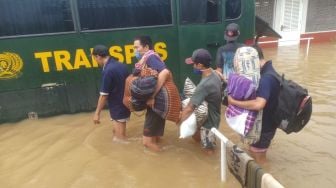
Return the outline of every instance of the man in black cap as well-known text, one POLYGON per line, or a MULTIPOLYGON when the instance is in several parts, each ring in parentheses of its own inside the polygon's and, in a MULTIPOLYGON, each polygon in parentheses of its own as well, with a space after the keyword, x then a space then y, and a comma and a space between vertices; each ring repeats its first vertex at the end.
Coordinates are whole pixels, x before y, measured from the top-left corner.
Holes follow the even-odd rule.
MULTIPOLYGON (((234 72, 233 65, 233 61, 236 50, 240 47, 244 46, 244 44, 238 43, 237 44, 237 40, 240 34, 239 25, 235 23, 230 23, 226 28, 225 32, 224 37, 227 43, 223 46, 222 46, 217 50, 216 61, 217 71, 223 75, 224 82, 227 82, 228 77, 230 73, 234 72)), ((227 106, 227 98, 226 89, 225 91, 226 86, 224 86, 224 99, 223 104, 227 106)))
POLYGON ((217 51, 216 59, 217 71, 223 74, 224 78, 227 80, 229 74, 233 72, 234 72, 233 67, 233 60, 236 50, 240 47, 244 46, 244 44, 238 43, 237 44, 237 40, 240 34, 239 27, 239 25, 235 23, 230 23, 226 28, 225 32, 224 37, 227 43, 223 46, 220 47, 217 51))
POLYGON ((199 106, 205 100, 208 104, 208 117, 204 124, 200 128, 193 137, 195 140, 200 141, 207 154, 214 154, 215 144, 215 135, 211 131, 212 127, 218 128, 220 123, 221 93, 221 79, 217 72, 211 68, 211 64, 212 58, 210 54, 207 50, 203 49, 198 49, 193 52, 192 57, 186 59, 186 64, 192 64, 194 69, 194 73, 203 76, 200 82, 197 86, 193 95, 190 100, 189 104, 184 108, 181 114, 181 123, 185 120, 191 115, 195 108, 199 106))
POLYGON ((100 91, 100 95, 95 113, 93 119, 95 124, 100 124, 100 114, 107 101, 109 109, 111 120, 114 121, 114 129, 113 127, 114 136, 113 141, 121 142, 126 144, 126 121, 128 121, 130 116, 130 111, 124 106, 123 102, 123 98, 125 85, 125 81, 129 74, 126 65, 119 62, 110 57, 107 47, 103 45, 96 45, 92 51, 92 55, 95 60, 103 68, 102 73, 102 79, 100 91))

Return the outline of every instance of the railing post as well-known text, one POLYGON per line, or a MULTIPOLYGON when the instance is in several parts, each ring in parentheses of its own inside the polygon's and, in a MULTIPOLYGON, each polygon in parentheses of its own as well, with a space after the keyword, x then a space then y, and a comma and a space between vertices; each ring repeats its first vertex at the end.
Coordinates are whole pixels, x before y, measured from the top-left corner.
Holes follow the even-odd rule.
POLYGON ((227 166, 226 153, 226 144, 228 140, 223 134, 219 132, 216 128, 212 128, 211 130, 221 141, 221 181, 225 182, 227 178, 226 172, 227 170, 226 171, 227 166))
POLYGON ((222 140, 221 143, 221 180, 222 182, 226 182, 227 177, 226 173, 226 169, 227 165, 225 164, 227 163, 226 160, 226 145, 222 140))
POLYGON ((306 58, 308 56, 309 52, 310 44, 310 40, 313 38, 308 38, 308 40, 306 50, 306 58))
MULTIPOLYGON (((301 41, 302 40, 307 40, 306 52, 306 56, 307 58, 309 54, 310 42, 310 41, 314 39, 313 37, 308 37, 310 38, 302 38, 298 39, 301 41)), ((274 41, 270 41, 258 42, 260 44, 277 43, 280 41, 278 40, 274 41)), ((282 42, 291 41, 296 41, 294 40, 285 40, 282 42)))

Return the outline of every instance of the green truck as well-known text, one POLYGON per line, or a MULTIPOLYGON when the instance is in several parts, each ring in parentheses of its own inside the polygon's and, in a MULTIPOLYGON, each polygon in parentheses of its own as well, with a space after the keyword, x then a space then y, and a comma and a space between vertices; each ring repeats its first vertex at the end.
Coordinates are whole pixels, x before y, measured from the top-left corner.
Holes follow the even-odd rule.
POLYGON ((224 32, 226 25, 232 22, 238 23, 241 27, 240 43, 255 37, 255 5, 253 0, 27 0, 23 1, 13 0, 0 0, 0 123, 22 120, 32 113, 42 117, 60 114, 90 111, 95 109, 100 87, 100 69, 90 55, 93 47, 97 44, 103 44, 109 47, 110 55, 119 61, 127 64, 130 71, 136 62, 134 55, 133 42, 134 37, 138 35, 149 35, 153 39, 155 50, 162 58, 173 73, 175 81, 181 90, 186 76, 196 79, 192 74, 191 67, 184 64, 184 59, 190 56, 193 50, 199 48, 207 48, 215 58, 216 49, 224 44, 224 32))

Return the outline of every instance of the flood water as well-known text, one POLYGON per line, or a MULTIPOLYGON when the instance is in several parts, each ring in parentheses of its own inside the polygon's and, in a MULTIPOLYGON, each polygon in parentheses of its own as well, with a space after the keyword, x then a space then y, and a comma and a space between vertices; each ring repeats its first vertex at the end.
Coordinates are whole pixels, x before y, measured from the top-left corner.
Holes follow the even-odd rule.
MULTIPOLYGON (((0 125, 0 188, 92 188, 131 187, 181 187, 185 188, 206 187, 212 188, 217 187, 237 188, 241 187, 237 180, 229 173, 227 183, 220 183, 220 172, 219 149, 215 156, 208 157, 201 151, 200 146, 190 139, 178 140, 178 128, 173 123, 167 122, 165 134, 161 144, 166 149, 161 153, 157 154, 144 149, 141 144, 142 128, 144 116, 139 117, 133 114, 127 128, 127 133, 130 139, 130 144, 120 144, 112 142, 112 124, 108 119, 108 111, 103 112, 101 125, 93 125, 92 120, 92 113, 83 113, 72 115, 63 115, 35 120, 26 120, 16 123, 9 123, 0 125)), ((305 57, 305 48, 287 47, 276 49, 265 49, 265 56, 273 60, 278 71, 286 73, 286 77, 293 79, 308 88, 313 99, 313 115, 308 125, 300 133, 287 135, 279 129, 268 153, 268 162, 261 166, 286 187, 295 188, 336 187, 336 151, 335 147, 336 139, 336 128, 334 124, 336 115, 336 43, 329 44, 313 44, 310 49, 309 56, 305 57)), ((227 127, 223 117, 220 130, 230 139, 239 144, 239 137, 227 127)))

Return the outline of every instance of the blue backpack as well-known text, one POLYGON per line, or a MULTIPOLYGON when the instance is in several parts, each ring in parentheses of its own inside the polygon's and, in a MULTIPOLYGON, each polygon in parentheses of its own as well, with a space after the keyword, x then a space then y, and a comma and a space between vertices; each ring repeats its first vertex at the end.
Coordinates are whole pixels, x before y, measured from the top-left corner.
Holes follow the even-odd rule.
POLYGON ((278 99, 278 104, 276 109, 272 117, 273 121, 279 126, 277 127, 281 129, 288 134, 294 132, 298 132, 309 122, 312 112, 312 98, 308 95, 308 91, 293 81, 284 79, 284 75, 280 76, 279 74, 275 73, 269 73, 265 73, 273 76, 279 81, 280 85, 280 91, 278 99))

